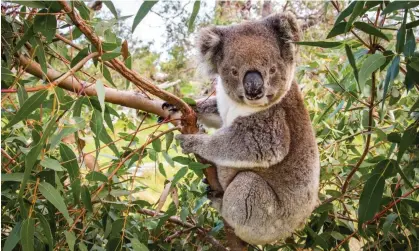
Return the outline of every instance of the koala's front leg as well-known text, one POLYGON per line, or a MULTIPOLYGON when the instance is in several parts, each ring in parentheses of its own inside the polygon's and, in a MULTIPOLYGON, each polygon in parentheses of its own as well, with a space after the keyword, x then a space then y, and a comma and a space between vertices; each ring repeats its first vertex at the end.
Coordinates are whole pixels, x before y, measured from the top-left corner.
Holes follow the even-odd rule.
MULTIPOLYGON (((214 163, 218 166, 222 166, 234 168, 247 168, 268 167, 281 161, 288 154, 290 140, 288 127, 284 121, 277 122, 274 126, 269 124, 253 123, 247 120, 246 123, 235 123, 231 126, 220 129, 212 135, 201 134, 189 135, 184 134, 177 136, 184 153, 193 153, 197 154, 205 159, 214 163)), ((248 120, 250 118, 241 118, 248 120)))

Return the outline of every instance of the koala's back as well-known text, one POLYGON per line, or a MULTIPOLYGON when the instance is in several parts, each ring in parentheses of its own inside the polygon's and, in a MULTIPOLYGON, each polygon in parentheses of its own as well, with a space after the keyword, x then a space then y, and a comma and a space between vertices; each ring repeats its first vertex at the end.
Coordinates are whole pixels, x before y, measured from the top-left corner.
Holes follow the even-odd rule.
MULTIPOLYGON (((223 202, 222 214, 227 219, 236 219, 230 221, 239 237, 253 244, 260 244, 272 242, 290 235, 295 229, 303 224, 305 220, 311 213, 317 202, 317 194, 319 178, 319 157, 314 134, 309 116, 304 104, 297 84, 294 82, 291 88, 284 98, 277 104, 264 111, 245 117, 239 117, 234 123, 254 123, 259 120, 261 124, 268 121, 269 125, 265 125, 267 130, 272 130, 272 126, 277 124, 275 120, 284 119, 289 129, 289 148, 288 153, 281 162, 270 166, 242 171, 235 168, 223 167, 217 167, 220 182, 226 190, 223 202), (240 214, 241 218, 237 219, 240 214)), ((259 140, 263 133, 259 137, 256 129, 249 133, 255 141, 259 140)), ((272 133, 270 137, 275 137, 276 133, 272 133)), ((271 140, 283 140, 279 137, 271 140)), ((260 148, 260 142, 256 142, 260 148)))

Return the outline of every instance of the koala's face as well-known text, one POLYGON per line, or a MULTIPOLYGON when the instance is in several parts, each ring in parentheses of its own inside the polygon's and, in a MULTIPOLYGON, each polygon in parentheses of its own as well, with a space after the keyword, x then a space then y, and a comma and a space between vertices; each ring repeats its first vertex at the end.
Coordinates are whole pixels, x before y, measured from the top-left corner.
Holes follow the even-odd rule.
POLYGON ((294 17, 289 14, 276 14, 259 21, 248 22, 238 25, 223 27, 212 27, 202 30, 199 39, 199 49, 202 56, 209 69, 210 73, 218 74, 221 78, 225 91, 230 98, 237 102, 251 106, 268 106, 278 101, 288 90, 292 81, 295 67, 296 47, 292 42, 298 40, 299 34, 299 30, 294 17))

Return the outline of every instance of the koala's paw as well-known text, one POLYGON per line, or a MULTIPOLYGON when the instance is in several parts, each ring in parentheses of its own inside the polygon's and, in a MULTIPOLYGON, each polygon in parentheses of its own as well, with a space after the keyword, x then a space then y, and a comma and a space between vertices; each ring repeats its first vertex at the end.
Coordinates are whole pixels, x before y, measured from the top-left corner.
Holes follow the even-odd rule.
POLYGON ((177 108, 173 105, 170 104, 166 102, 165 101, 162 105, 162 109, 168 111, 169 114, 168 117, 164 118, 165 117, 159 117, 158 119, 158 123, 162 123, 168 120, 179 119, 181 118, 181 114, 178 108, 177 108))
POLYGON ((222 206, 222 201, 223 199, 219 192, 211 190, 211 188, 207 189, 207 197, 210 201, 210 206, 217 210, 217 211, 221 212, 222 206))
POLYGON ((197 144, 195 139, 193 135, 181 134, 176 136, 176 139, 179 140, 182 151, 184 154, 195 153, 196 153, 196 146, 197 144))

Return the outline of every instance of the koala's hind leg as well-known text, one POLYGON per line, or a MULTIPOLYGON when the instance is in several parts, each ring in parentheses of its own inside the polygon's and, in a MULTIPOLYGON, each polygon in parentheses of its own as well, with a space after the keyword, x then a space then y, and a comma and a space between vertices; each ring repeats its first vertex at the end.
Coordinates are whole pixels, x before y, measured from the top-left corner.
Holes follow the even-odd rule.
POLYGON ((222 215, 227 222, 233 227, 236 235, 246 242, 253 244, 264 244, 273 242, 279 239, 286 229, 281 218, 281 212, 277 197, 272 189, 258 174, 248 171, 238 173, 238 174, 228 186, 224 194, 222 209, 222 215))

